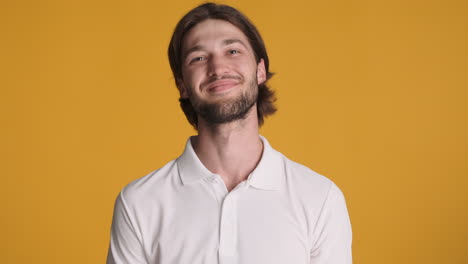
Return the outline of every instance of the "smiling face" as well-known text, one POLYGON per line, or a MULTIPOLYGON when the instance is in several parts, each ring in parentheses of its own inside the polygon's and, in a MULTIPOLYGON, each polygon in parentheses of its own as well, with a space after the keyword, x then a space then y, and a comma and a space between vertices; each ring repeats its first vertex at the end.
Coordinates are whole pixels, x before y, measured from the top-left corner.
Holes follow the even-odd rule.
POLYGON ((266 81, 265 67, 262 59, 257 65, 254 53, 245 35, 236 27, 228 22, 222 20, 208 19, 199 23, 188 32, 183 40, 182 53, 182 80, 178 80, 181 98, 189 98, 192 105, 199 116, 209 123, 214 124, 221 124, 244 118, 257 101, 258 91, 258 85, 266 81))

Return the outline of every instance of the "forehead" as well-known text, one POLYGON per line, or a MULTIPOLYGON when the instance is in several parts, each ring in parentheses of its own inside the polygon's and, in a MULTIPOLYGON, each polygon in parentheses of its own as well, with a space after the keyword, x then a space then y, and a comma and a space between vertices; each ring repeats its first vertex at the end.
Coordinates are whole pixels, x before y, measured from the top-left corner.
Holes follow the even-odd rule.
POLYGON ((187 32, 183 40, 182 50, 185 55, 185 50, 187 50, 194 46, 200 45, 204 46, 205 45, 221 43, 227 39, 237 39, 241 41, 246 45, 250 46, 246 36, 242 31, 232 24, 226 21, 217 19, 206 19, 195 26, 187 32))

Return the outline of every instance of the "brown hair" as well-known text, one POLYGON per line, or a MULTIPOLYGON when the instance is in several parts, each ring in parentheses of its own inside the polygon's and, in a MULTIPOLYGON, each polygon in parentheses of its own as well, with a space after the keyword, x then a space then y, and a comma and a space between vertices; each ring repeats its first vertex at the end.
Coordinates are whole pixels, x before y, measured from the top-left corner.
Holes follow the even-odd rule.
MULTIPOLYGON (((276 100, 274 92, 265 83, 274 75, 269 70, 269 60, 264 43, 256 27, 238 10, 230 6, 212 3, 205 3, 193 9, 189 12, 178 22, 171 39, 168 50, 168 55, 170 64, 177 86, 182 79, 182 44, 185 34, 197 24, 207 19, 218 19, 226 21, 232 24, 241 30, 247 38, 254 52, 257 64, 262 59, 264 60, 266 75, 266 81, 258 86, 257 112, 259 125, 264 124, 264 117, 275 113, 277 109, 274 104, 276 100)), ((180 104, 183 111, 191 125, 197 130, 198 117, 189 99, 179 98, 180 104)))

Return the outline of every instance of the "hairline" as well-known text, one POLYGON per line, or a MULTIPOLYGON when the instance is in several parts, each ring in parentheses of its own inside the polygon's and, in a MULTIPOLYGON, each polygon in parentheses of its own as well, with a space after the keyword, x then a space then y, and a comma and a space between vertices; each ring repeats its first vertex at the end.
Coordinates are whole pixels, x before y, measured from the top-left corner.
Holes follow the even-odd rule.
POLYGON ((185 52, 184 49, 184 44, 187 36, 195 27, 204 22, 208 20, 216 20, 226 22, 235 27, 240 32, 247 42, 247 43, 239 39, 230 38, 223 40, 225 46, 233 43, 232 41, 236 42, 240 42, 245 48, 252 52, 256 60, 260 61, 263 58, 259 58, 259 54, 257 54, 248 36, 241 27, 233 23, 229 19, 219 18, 208 17, 194 24, 186 31, 181 35, 180 48, 180 59, 181 67, 183 66, 186 59, 189 54, 196 51, 203 50, 203 45, 198 44, 185 52))

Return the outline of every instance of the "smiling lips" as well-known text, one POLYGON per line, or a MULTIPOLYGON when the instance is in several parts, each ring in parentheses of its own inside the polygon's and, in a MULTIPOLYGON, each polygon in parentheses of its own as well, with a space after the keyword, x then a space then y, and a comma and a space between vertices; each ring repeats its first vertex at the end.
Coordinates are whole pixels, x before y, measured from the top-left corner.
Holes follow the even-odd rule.
POLYGON ((238 79, 231 78, 227 78, 225 79, 217 80, 209 83, 206 88, 207 90, 208 91, 214 93, 222 92, 228 90, 237 85, 240 83, 238 79))

